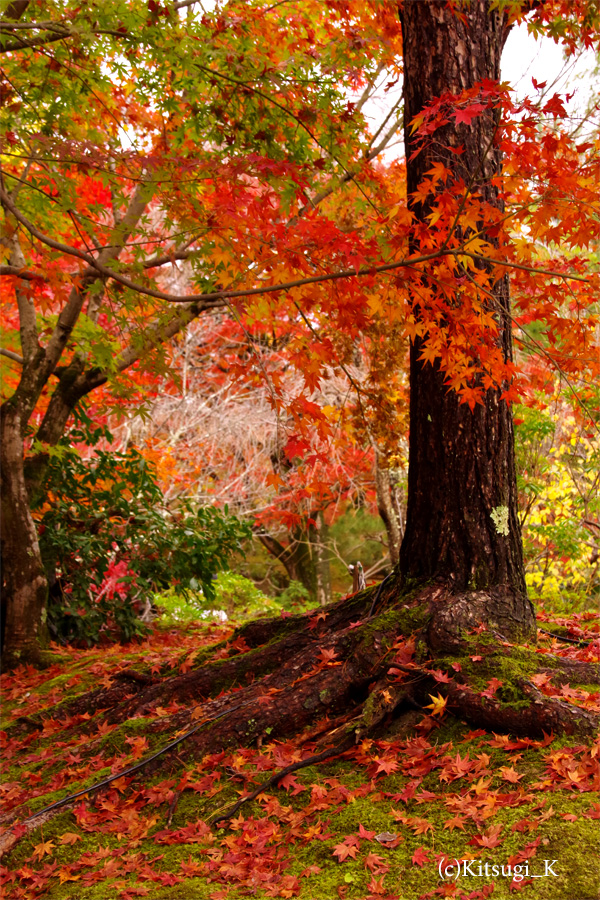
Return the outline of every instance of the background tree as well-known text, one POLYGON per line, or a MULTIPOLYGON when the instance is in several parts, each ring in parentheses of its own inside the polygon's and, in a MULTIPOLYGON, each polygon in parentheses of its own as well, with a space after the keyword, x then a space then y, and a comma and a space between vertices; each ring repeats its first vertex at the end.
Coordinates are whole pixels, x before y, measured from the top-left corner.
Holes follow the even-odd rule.
MULTIPOLYGON (((231 2, 226 10, 197 16, 190 3, 171 9, 115 0, 94 14, 74 4, 11 5, 2 21, 2 47, 8 104, 3 127, 6 144, 1 197, 5 215, 3 274, 13 286, 11 314, 18 308, 18 347, 3 351, 22 370, 2 410, 3 552, 7 612, 5 664, 38 656, 44 641, 46 584, 28 501, 42 482, 49 451, 60 438, 77 402, 106 383, 118 384, 121 397, 129 389, 121 374, 135 366, 154 378, 167 363, 163 345, 198 316, 282 283, 307 280, 317 284, 306 311, 322 297, 319 272, 332 268, 335 277, 375 248, 373 241, 343 234, 318 209, 320 201, 342 182, 364 177, 387 134, 383 131, 377 146, 366 133, 360 110, 385 57, 393 58, 393 44, 377 37, 391 13, 374 4, 357 12, 340 8, 331 19, 320 20, 318 4, 306 3, 289 22, 279 9, 231 2), (182 257, 192 265, 195 294, 173 295, 161 289, 160 271, 182 257), (23 445, 33 416, 34 441, 24 468, 23 445), (348 104, 348 89, 365 88, 357 104, 348 104)), ((283 295, 267 293, 267 299, 245 309, 250 316, 277 319, 283 295)), ((333 316, 338 306, 334 299, 327 310, 333 316)))

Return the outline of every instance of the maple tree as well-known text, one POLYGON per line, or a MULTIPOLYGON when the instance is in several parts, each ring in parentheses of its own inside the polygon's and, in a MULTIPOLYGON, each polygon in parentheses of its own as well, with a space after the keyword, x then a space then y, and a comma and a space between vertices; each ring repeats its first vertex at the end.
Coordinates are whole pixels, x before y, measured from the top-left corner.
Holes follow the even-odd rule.
MULTIPOLYGON (((536 27, 550 31, 561 19, 567 45, 597 38, 599 23, 586 3, 491 4, 335 4, 330 19, 319 4, 298 3, 296 20, 275 7, 232 3, 212 14, 183 20, 159 4, 105 4, 92 22, 80 8, 58 31, 38 29, 31 45, 9 23, 8 70, 14 81, 24 54, 52 80, 62 65, 79 91, 83 69, 103 87, 98 115, 145 139, 138 156, 98 140, 92 120, 61 121, 66 133, 34 132, 36 152, 18 150, 40 116, 63 114, 47 97, 34 108, 16 101, 2 192, 11 255, 2 272, 14 281, 21 343, 5 349, 22 371, 16 390, 3 405, 3 475, 10 530, 3 536, 13 608, 9 636, 18 653, 39 648, 36 632, 18 633, 24 610, 40 634, 45 585, 27 499, 76 402, 138 365, 131 393, 167 361, 166 341, 199 315, 228 306, 269 334, 277 322, 305 321, 306 329, 292 347, 299 372, 306 361, 306 391, 285 401, 300 438, 310 432, 327 437, 326 417, 310 397, 319 379, 307 359, 345 365, 360 329, 381 336, 386 322, 399 324, 412 343, 408 511, 399 567, 380 585, 313 614, 249 621, 207 655, 188 654, 177 673, 157 662, 149 673, 133 670, 60 706, 44 724, 46 734, 93 720, 101 735, 158 711, 176 737, 158 753, 114 775, 116 783, 148 765, 165 766, 170 749, 184 745, 187 758, 223 753, 230 747, 299 735, 300 744, 323 738, 328 747, 303 759, 275 750, 271 761, 287 779, 306 763, 362 748, 371 775, 395 772, 388 753, 370 754, 370 734, 396 710, 431 708, 430 723, 450 711, 473 723, 531 741, 561 730, 589 736, 598 728, 598 710, 588 691, 568 686, 597 684, 593 642, 571 654, 541 653, 519 642, 535 639, 535 615, 525 589, 510 404, 526 392, 511 353, 511 325, 542 324, 542 348, 548 361, 572 377, 593 380, 599 368, 592 344, 598 281, 585 254, 597 227, 598 142, 569 133, 562 99, 517 101, 498 79, 501 50, 511 22, 531 11, 536 27), (353 181, 367 211, 386 193, 382 175, 371 164, 372 139, 347 105, 344 90, 368 82, 382 61, 395 72, 404 64, 407 201, 370 215, 363 231, 343 232, 318 200, 321 194, 353 181), (197 293, 173 294, 151 271, 177 255, 191 259, 197 293), (38 415, 40 426, 24 467, 25 426, 38 415), (106 88, 108 65, 127 85, 106 88), (512 273, 514 312, 510 309, 507 269, 512 273)), ((481 810, 502 801, 484 795, 486 761, 449 753, 443 764, 444 780, 478 775, 473 791, 453 798, 452 831, 467 814, 478 824, 473 847, 495 849, 502 835, 481 810)), ((218 881, 248 881, 255 857, 238 849, 213 855, 207 871, 218 881)), ((229 808, 218 813, 265 851, 267 871, 283 874, 270 843, 276 823, 257 829, 229 808)), ((548 761, 557 777, 583 783, 598 754, 586 747, 548 761)), ((427 866, 427 820, 398 811, 421 844, 412 851, 416 868, 427 866)), ((419 746, 406 761, 407 773, 418 777, 432 770, 437 748, 419 746)), ((103 827, 142 840, 145 827, 133 808, 103 827)), ((352 862, 366 836, 353 834, 335 845, 336 858, 352 862)), ((382 866, 372 857, 370 893, 382 896, 382 866)), ((520 773, 512 764, 502 771, 517 803, 520 773)), ((81 828, 93 827, 97 813, 82 805, 77 813, 81 828)), ((198 822, 184 836, 192 842, 210 838, 198 822)), ((111 776, 95 787, 109 792, 102 802, 116 804, 111 776)), ((55 848, 40 844, 35 857, 39 863, 55 848)), ((292 876, 276 890, 298 891, 292 876)), ((80 798, 71 794, 48 813, 80 798)))
MULTIPOLYGON (((46 582, 27 499, 37 491, 50 453, 61 437, 73 409, 85 396, 110 382, 122 396, 132 389, 122 374, 134 367, 138 381, 151 380, 166 366, 165 343, 198 316, 249 298, 244 313, 268 326, 286 305, 279 284, 314 283, 315 296, 305 303, 305 314, 324 297, 337 319, 353 319, 323 288, 377 248, 373 239, 344 235, 319 209, 319 201, 341 182, 369 176, 371 160, 387 139, 384 132, 377 146, 366 133, 359 103, 348 104, 346 91, 362 84, 365 98, 386 53, 393 63, 393 45, 378 38, 391 14, 374 4, 358 16, 343 6, 321 23, 317 4, 302 5, 291 31, 281 11, 232 3, 226 13, 197 15, 188 2, 173 7, 118 2, 103 5, 96 19, 76 5, 58 8, 52 3, 10 7, 2 25, 8 103, 2 192, 5 258, 2 273, 14 290, 4 309, 18 343, 2 353, 22 370, 3 408, 3 543, 6 613, 5 662, 36 656, 44 643, 46 582), (195 294, 165 291, 161 270, 184 258, 191 264, 195 294), (25 66, 35 89, 31 98, 20 80, 25 66), (357 40, 358 26, 368 29, 369 47, 357 40), (331 265, 343 268, 324 276, 313 273, 331 265), (79 113, 81 95, 88 103, 87 113, 79 113), (23 464, 23 440, 30 450, 23 464)), ((299 420, 316 410, 302 393, 291 411, 299 420)), ((307 359, 310 347, 300 345, 297 356, 307 359)))
MULTIPOLYGON (((372 364, 366 352, 356 352, 353 366, 346 367, 349 374, 330 372, 312 396, 333 427, 334 440, 325 441, 318 433, 299 435, 295 419, 271 407, 271 384, 247 382, 245 361, 254 359, 264 372, 274 371, 281 392, 292 398, 302 390, 303 378, 289 366, 288 341, 275 330, 268 341, 262 334, 253 334, 224 314, 216 320, 197 322, 177 348, 174 370, 181 376, 180 391, 166 378, 158 386, 158 396, 151 401, 149 413, 127 420, 119 430, 122 443, 133 440, 156 468, 165 492, 172 497, 193 496, 203 502, 218 502, 253 522, 256 536, 284 569, 290 579, 301 583, 316 601, 330 600, 330 555, 340 552, 330 544, 329 526, 353 506, 375 510, 375 503, 391 506, 394 497, 381 451, 373 436, 379 405, 373 403, 372 364), (350 402, 353 389, 349 377, 359 391, 360 404, 350 402), (374 412, 365 409, 370 400, 374 412)), ((398 531, 397 513, 388 517, 390 533, 397 526, 389 542, 391 563, 397 562, 398 531)), ((394 445, 390 419, 386 421, 385 441, 389 447, 394 445)), ((347 559, 356 559, 356 549, 347 559)))

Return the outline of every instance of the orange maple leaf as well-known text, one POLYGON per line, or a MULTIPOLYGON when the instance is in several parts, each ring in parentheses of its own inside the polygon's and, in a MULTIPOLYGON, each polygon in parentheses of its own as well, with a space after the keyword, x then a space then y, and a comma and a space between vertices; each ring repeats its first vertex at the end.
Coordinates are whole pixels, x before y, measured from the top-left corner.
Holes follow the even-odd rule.
POLYGON ((40 860, 46 855, 50 855, 54 849, 55 845, 54 841, 50 841, 44 842, 43 841, 34 847, 33 853, 32 855, 35 859, 40 860))

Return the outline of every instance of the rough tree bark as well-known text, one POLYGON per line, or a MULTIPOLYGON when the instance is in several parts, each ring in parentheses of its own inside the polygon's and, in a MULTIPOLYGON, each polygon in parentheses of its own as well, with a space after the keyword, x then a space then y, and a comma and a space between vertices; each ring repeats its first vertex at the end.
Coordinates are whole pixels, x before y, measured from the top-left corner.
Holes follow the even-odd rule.
MULTIPOLYGON (((479 611, 497 624, 507 638, 533 634, 534 614, 526 593, 521 538, 518 516, 512 417, 509 405, 500 399, 500 391, 487 390, 483 403, 471 411, 445 384, 439 365, 421 362, 424 338, 417 337, 410 348, 410 441, 407 520, 400 556, 400 571, 407 582, 437 581, 463 597, 461 604, 451 604, 444 614, 458 619, 471 611, 463 599, 466 591, 488 592, 488 603, 478 594, 479 611), (503 513, 506 527, 499 526, 493 517, 503 513)), ((448 91, 456 95, 484 80, 500 81, 500 57, 508 32, 504 15, 483 0, 475 0, 457 17, 444 2, 405 3, 400 10, 403 38, 407 190, 409 199, 434 163, 441 161, 453 174, 491 206, 502 207, 492 179, 500 170, 500 154, 494 140, 498 111, 490 108, 467 125, 448 121, 416 155, 417 139, 408 123, 430 103, 448 91), (462 146, 460 155, 451 151, 462 146)), ((493 306, 499 331, 497 340, 506 361, 512 358, 508 281, 505 277, 495 284, 493 306)), ((426 202, 411 201, 415 220, 426 223, 429 210, 426 202)))
POLYGON ((9 668, 24 662, 39 663, 41 652, 47 644, 46 614, 48 587, 39 549, 36 527, 31 515, 23 468, 23 427, 19 406, 15 403, 5 403, 0 410, 0 424, 3 432, 0 447, 1 496, 1 545, 3 602, 2 614, 3 666, 9 668))

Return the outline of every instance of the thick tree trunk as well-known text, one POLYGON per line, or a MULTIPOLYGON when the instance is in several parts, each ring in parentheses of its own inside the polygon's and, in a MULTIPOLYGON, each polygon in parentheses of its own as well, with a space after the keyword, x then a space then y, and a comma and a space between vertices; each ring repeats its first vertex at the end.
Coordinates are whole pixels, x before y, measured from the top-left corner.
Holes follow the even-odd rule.
POLYGON ((21 418, 17 405, 9 401, 4 403, 0 411, 1 435, 0 453, 1 467, 1 503, 2 517, 1 528, 3 599, 3 644, 2 667, 9 668, 22 663, 39 663, 40 652, 47 644, 46 609, 48 588, 39 547, 36 528, 31 515, 23 470, 23 440, 21 418))
MULTIPOLYGON (((535 618, 526 594, 521 538, 518 518, 512 416, 509 406, 494 389, 486 392, 483 405, 477 405, 472 412, 446 384, 439 365, 422 362, 423 338, 415 338, 410 352, 410 443, 407 520, 400 556, 400 569, 406 581, 443 583, 452 593, 492 590, 491 607, 504 604, 508 632, 526 634, 532 631, 535 618)), ((409 199, 433 164, 440 161, 487 203, 501 208, 493 178, 499 172, 500 156, 494 141, 497 111, 489 108, 469 125, 457 125, 453 119, 439 129, 415 157, 418 136, 411 134, 410 121, 430 103, 448 91, 457 94, 485 79, 496 82, 500 79, 500 59, 507 32, 503 15, 483 0, 475 0, 457 15, 444 2, 404 3, 401 10, 404 56, 405 132, 407 164, 407 188, 409 199), (448 149, 462 146, 461 154, 448 149)), ((495 284, 493 305, 499 330, 498 343, 508 361, 512 352, 507 278, 495 284)), ((411 206, 417 220, 427 223, 428 203, 412 202, 411 206)))

